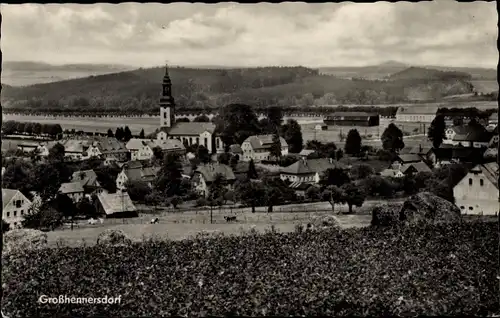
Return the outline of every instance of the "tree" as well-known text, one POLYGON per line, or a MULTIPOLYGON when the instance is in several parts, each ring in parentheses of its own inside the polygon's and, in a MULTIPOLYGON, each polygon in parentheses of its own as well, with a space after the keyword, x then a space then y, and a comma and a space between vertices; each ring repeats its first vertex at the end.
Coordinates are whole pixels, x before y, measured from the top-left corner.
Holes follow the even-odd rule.
POLYGON ((233 170, 236 168, 239 161, 239 155, 237 154, 235 154, 230 157, 229 164, 233 170))
POLYGON ((145 138, 145 134, 144 129, 141 129, 139 136, 139 138, 144 139, 145 138))
POLYGON ((131 131, 127 125, 124 130, 123 139, 123 141, 127 142, 132 138, 132 134, 131 131))
POLYGON ((172 154, 166 154, 163 164, 159 171, 155 180, 155 189, 162 192, 166 197, 170 197, 174 195, 180 195, 181 186, 182 178, 182 167, 178 155, 172 154))
POLYGON ((355 155, 359 154, 361 150, 361 137, 359 133, 356 129, 351 129, 348 133, 346 140, 345 147, 345 152, 346 154, 355 155))
POLYGON ((295 195, 293 190, 287 186, 283 180, 276 178, 269 177, 264 179, 263 184, 264 190, 263 201, 268 208, 268 212, 273 212, 273 206, 277 205, 282 204, 288 200, 292 199, 295 195))
POLYGON ((145 197, 152 191, 147 182, 141 181, 132 181, 128 180, 124 185, 127 190, 127 192, 132 200, 134 201, 145 202, 145 197))
POLYGON ((6 221, 2 219, 2 233, 4 233, 10 230, 10 224, 6 222, 6 221))
POLYGON ((338 161, 342 159, 344 154, 345 153, 341 150, 343 149, 338 149, 335 153, 335 159, 338 161))
POLYGON ((58 194, 54 197, 56 198, 51 201, 51 206, 60 213, 67 218, 71 218, 75 216, 76 212, 76 208, 74 203, 71 198, 64 194, 58 194))
POLYGON ((147 205, 151 205, 154 206, 155 211, 157 207, 157 206, 161 204, 164 201, 163 194, 155 189, 147 195, 146 195, 144 200, 147 205))
MULTIPOLYGON (((92 204, 90 200, 86 197, 85 197, 79 202, 78 202, 76 207, 77 209, 77 213, 80 215, 93 218, 93 217, 97 217, 97 210, 94 204, 92 204)), ((94 201, 95 202, 99 199, 95 198, 94 201)))
POLYGON ((177 122, 190 122, 189 118, 185 117, 179 117, 181 118, 177 118, 176 121, 177 122))
POLYGON ((196 157, 204 164, 212 162, 211 161, 211 157, 208 149, 205 147, 201 145, 199 147, 198 145, 196 157))
POLYGON ((375 172, 373 168, 369 165, 365 164, 356 164, 358 165, 353 165, 351 169, 351 175, 354 180, 364 179, 374 174, 375 172))
POLYGON ((207 116, 203 114, 204 115, 200 115, 194 118, 193 122, 210 122, 210 118, 207 116))
POLYGON ((312 200, 316 200, 320 198, 321 194, 320 189, 316 186, 310 186, 306 191, 305 195, 307 199, 312 200))
POLYGON ((33 165, 28 162, 23 161, 19 160, 15 160, 15 161, 8 165, 7 165, 4 173, 2 177, 2 187, 9 189, 17 189, 26 195, 34 188, 32 186, 34 178, 34 169, 33 165))
POLYGON ((257 179, 258 177, 258 176, 253 159, 251 159, 249 163, 248 171, 247 176, 249 180, 252 179, 257 179))
POLYGON ((326 186, 331 185, 341 186, 344 184, 349 182, 350 180, 349 176, 345 170, 340 168, 331 168, 326 170, 320 181, 320 183, 326 186))
POLYGON ((251 106, 243 104, 230 104, 221 109, 218 118, 214 120, 217 126, 216 131, 221 134, 221 138, 225 145, 240 144, 250 136, 260 133, 260 129, 257 117, 251 106))
POLYGON ((113 136, 114 138, 114 135, 111 129, 108 129, 107 134, 107 136, 112 138, 113 136))
POLYGON ((282 153, 280 137, 276 132, 273 136, 272 141, 272 142, 269 152, 270 150, 270 156, 274 158, 278 159, 281 157, 282 153))
POLYGON ((63 224, 63 215, 49 204, 45 203, 38 209, 29 214, 25 215, 24 219, 22 222, 23 228, 42 229, 48 229, 53 230, 63 224))
POLYGON ((156 146, 151 150, 153 151, 153 155, 155 160, 159 161, 163 160, 164 155, 163 152, 162 148, 158 146, 156 146))
POLYGON ((283 115, 282 108, 278 106, 272 106, 267 108, 267 118, 274 129, 274 131, 278 131, 279 127, 282 125, 283 119, 283 115))
POLYGON ((294 153, 298 153, 302 150, 303 146, 303 139, 301 129, 301 127, 296 120, 289 119, 286 124, 281 127, 280 135, 284 138, 287 143, 289 147, 289 152, 294 153))
POLYGON ((344 194, 344 196, 343 201, 347 203, 349 208, 349 213, 352 213, 352 208, 353 206, 360 207, 362 206, 365 200, 366 196, 364 192, 360 189, 359 185, 355 184, 353 181, 342 186, 341 188, 344 194))
POLYGON ((443 114, 438 114, 433 120, 430 125, 428 131, 428 135, 427 133, 428 138, 432 143, 434 148, 439 148, 442 143, 446 138, 445 132, 446 128, 445 118, 443 114))
POLYGON ((264 194, 264 189, 261 182, 248 181, 238 182, 235 186, 235 198, 240 202, 252 208, 252 213, 256 212, 254 208, 260 204, 264 194))
POLYGON ((342 189, 335 185, 328 185, 322 193, 322 197, 330 203, 332 207, 332 212, 334 212, 334 210, 335 204, 340 203, 344 203, 344 200, 345 196, 342 189))
POLYGON ((381 137, 383 149, 391 151, 393 153, 398 152, 404 148, 403 135, 402 131, 393 123, 390 123, 383 133, 381 137))
POLYGON ((64 161, 65 151, 65 146, 59 143, 56 143, 53 147, 49 149, 49 151, 48 160, 52 162, 60 162, 64 161))
POLYGON ((124 136, 124 132, 123 128, 119 127, 118 127, 115 132, 115 138, 120 141, 123 140, 124 136))
POLYGON ((222 164, 228 165, 232 157, 230 153, 220 153, 222 154, 218 154, 217 159, 218 162, 222 164))
POLYGON ((181 197, 176 195, 175 195, 168 200, 169 205, 170 203, 174 209, 177 209, 178 205, 182 204, 183 201, 181 197))

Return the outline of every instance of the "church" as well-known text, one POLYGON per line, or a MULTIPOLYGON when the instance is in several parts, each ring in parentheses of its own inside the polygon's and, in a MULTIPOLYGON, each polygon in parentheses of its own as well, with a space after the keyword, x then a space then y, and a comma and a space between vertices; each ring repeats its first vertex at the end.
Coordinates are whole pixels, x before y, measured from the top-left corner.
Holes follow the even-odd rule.
POLYGON ((185 145, 202 145, 208 149, 209 153, 220 153, 224 152, 224 146, 220 137, 215 134, 216 125, 210 122, 175 122, 175 101, 172 95, 172 83, 168 71, 168 67, 166 67, 162 85, 163 89, 161 98, 160 99, 160 130, 157 135, 157 142, 161 144, 165 142, 169 139, 178 139, 185 145))

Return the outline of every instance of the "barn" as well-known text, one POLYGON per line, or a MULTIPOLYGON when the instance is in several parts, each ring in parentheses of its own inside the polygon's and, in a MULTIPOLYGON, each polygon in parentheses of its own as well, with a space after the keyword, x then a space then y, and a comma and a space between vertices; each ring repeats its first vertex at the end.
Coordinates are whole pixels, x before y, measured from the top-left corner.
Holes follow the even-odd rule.
POLYGON ((340 126, 379 126, 380 118, 378 114, 369 113, 361 112, 336 112, 325 117, 324 122, 326 125, 333 126, 333 125, 340 126))

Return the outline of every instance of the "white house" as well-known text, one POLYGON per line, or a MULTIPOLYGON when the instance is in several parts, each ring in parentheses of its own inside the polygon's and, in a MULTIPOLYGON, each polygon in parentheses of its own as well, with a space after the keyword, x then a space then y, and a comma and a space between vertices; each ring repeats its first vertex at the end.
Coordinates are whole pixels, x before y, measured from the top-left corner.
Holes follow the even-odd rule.
POLYGON ((25 215, 31 213, 31 201, 18 190, 10 189, 6 189, 2 188, 2 201, 3 205, 2 214, 2 219, 9 224, 11 228, 18 228, 22 226, 22 222, 25 215))
POLYGON ((187 145, 202 145, 208 149, 210 153, 220 153, 224 152, 224 145, 221 138, 217 134, 215 131, 215 124, 208 122, 175 122, 175 101, 172 95, 172 84, 168 72, 168 68, 167 68, 163 79, 162 90, 162 95, 160 99, 160 132, 158 132, 156 139, 160 144, 169 139, 176 139, 187 145))
POLYGON ((123 165, 122 170, 118 175, 116 181, 116 185, 117 189, 121 191, 125 189, 125 185, 127 181, 134 182, 140 181, 145 182, 151 187, 156 176, 160 168, 156 167, 143 167, 141 163, 137 161, 132 161, 123 165))
MULTIPOLYGON (((241 147, 243 154, 241 159, 247 161, 252 160, 256 161, 269 160, 273 159, 270 154, 270 150, 273 144, 273 135, 256 135, 248 137, 242 144, 241 147)), ((288 155, 288 145, 284 138, 280 136, 281 152, 282 155, 288 155)))
POLYGON ((126 147, 130 153, 132 161, 139 160, 149 160, 154 157, 153 149, 155 146, 154 140, 144 139, 140 139, 132 138, 127 142, 126 147))
POLYGON ((346 169, 344 165, 330 158, 320 158, 318 159, 301 159, 289 166, 282 169, 280 173, 280 178, 283 180, 287 180, 291 182, 315 183, 319 183, 323 174, 326 170, 335 168, 346 169))
POLYGON ((380 172, 380 176, 385 177, 401 178, 405 176, 404 175, 403 172, 399 169, 395 169, 387 168, 380 172))
POLYGON ((500 200, 498 182, 498 164, 495 162, 475 166, 454 188, 453 191, 456 204, 464 214, 487 215, 497 215, 499 211, 500 200))

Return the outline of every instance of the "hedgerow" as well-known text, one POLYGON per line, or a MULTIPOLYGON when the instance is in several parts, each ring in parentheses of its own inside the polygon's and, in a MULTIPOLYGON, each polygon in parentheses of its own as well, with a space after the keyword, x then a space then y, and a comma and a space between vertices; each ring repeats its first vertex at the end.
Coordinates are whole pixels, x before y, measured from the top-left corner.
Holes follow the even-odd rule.
POLYGON ((498 223, 468 223, 379 228, 375 227, 344 230, 334 229, 304 231, 293 233, 251 233, 246 236, 199 237, 182 241, 148 241, 127 246, 101 246, 49 249, 31 252, 23 259, 6 256, 3 261, 4 273, 4 315, 21 317, 102 316, 222 316, 226 315, 253 316, 318 316, 453 315, 483 316, 499 311, 498 266, 498 223), (96 305, 54 304, 41 304, 36 301, 42 294, 54 297, 61 295, 84 297, 122 296, 121 304, 96 305))

